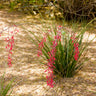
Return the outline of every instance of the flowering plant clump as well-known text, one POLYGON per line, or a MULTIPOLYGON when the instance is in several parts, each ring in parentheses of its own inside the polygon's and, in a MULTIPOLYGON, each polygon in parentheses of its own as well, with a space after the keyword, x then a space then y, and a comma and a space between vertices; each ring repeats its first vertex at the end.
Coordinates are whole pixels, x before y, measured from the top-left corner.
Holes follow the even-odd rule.
MULTIPOLYGON (((17 32, 19 32, 19 31, 16 26, 16 25, 11 26, 13 27, 8 28, 8 27, 1 31, 0 33, 0 37, 3 35, 1 34, 5 32, 6 34, 7 32, 5 40, 7 43, 6 47, 5 48, 7 49, 8 53, 8 66, 11 67, 12 65, 12 51, 14 44, 14 37, 17 32), (9 29, 10 29, 10 30, 9 31, 9 29)), ((6 86, 4 85, 5 81, 4 77, 5 73, 0 80, 0 96, 8 96, 6 95, 10 96, 12 92, 12 90, 8 95, 8 93, 12 86, 12 83, 14 79, 11 80, 6 86)))
POLYGON ((61 26, 58 26, 56 27, 52 30, 48 30, 48 32, 43 34, 45 35, 43 36, 41 41, 39 40, 37 36, 32 33, 36 40, 32 39, 35 44, 36 44, 38 48, 38 52, 37 54, 39 58, 40 56, 44 58, 47 62, 46 64, 44 63, 48 68, 46 68, 48 69, 44 71, 47 72, 47 76, 46 77, 47 81, 47 85, 51 87, 54 87, 55 82, 53 81, 55 80, 53 80, 56 75, 58 75, 62 77, 72 77, 81 69, 83 64, 86 59, 86 57, 83 57, 82 53, 83 54, 84 54, 86 47, 87 49, 88 44, 87 42, 84 46, 83 42, 82 44, 83 38, 85 31, 86 28, 80 30, 79 33, 73 32, 67 32, 69 31, 63 28, 65 27, 61 26), (37 43, 38 41, 38 45, 37 43))
POLYGON ((5 39, 5 41, 7 44, 5 48, 7 49, 8 55, 8 66, 11 67, 12 65, 12 51, 14 43, 14 37, 17 32, 19 32, 19 30, 18 30, 16 25, 13 25, 13 26, 9 28, 5 28, 5 30, 2 30, 0 33, 0 38, 2 36, 2 32, 5 32, 3 31, 7 32, 5 39))

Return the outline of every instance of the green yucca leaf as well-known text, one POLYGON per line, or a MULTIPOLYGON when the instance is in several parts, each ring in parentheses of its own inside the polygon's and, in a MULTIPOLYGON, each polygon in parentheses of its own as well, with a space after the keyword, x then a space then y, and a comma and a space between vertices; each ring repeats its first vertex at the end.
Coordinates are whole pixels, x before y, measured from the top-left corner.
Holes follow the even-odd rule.
POLYGON ((47 59, 49 59, 48 52, 47 54, 45 47, 42 51, 44 55, 46 58, 47 59))
POLYGON ((8 84, 6 87, 5 87, 3 92, 2 93, 3 96, 7 96, 5 95, 7 94, 11 87, 11 84, 13 83, 8 84))
POLYGON ((4 77, 5 73, 4 73, 0 80, 0 85, 1 91, 0 89, 1 92, 0 93, 2 93, 2 91, 4 88, 4 77))
MULTIPOLYGON (((11 83, 8 83, 5 87, 4 84, 4 78, 5 72, 0 80, 0 96, 6 96, 11 88, 12 87, 12 83, 14 79, 9 82, 11 83)), ((10 94, 13 92, 11 91, 9 95, 8 96, 10 96, 10 94)))
MULTIPOLYGON (((52 45, 53 38, 52 37, 48 35, 47 39, 48 37, 48 43, 51 45, 52 45)), ((50 46, 50 47, 51 47, 51 46, 50 46)))

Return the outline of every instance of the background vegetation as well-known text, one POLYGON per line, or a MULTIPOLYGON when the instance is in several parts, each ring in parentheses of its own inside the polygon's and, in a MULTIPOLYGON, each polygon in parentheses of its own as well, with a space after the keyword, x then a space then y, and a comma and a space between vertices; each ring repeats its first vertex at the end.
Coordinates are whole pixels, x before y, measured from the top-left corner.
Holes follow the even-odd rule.
POLYGON ((9 7, 10 7, 11 10, 15 10, 22 11, 25 13, 29 14, 29 13, 33 15, 39 14, 43 16, 43 17, 47 16, 48 18, 51 17, 51 18, 55 17, 55 19, 63 19, 70 20, 74 19, 78 20, 87 19, 87 20, 92 19, 96 17, 96 0, 1 0, 0 2, 2 3, 1 6, 6 5, 9 7))

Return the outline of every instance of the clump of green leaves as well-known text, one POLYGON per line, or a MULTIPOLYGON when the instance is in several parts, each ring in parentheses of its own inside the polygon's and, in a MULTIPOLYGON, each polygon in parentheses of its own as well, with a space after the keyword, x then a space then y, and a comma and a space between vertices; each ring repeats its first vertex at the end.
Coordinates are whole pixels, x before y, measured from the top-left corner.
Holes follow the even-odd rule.
POLYGON ((0 80, 0 96, 6 96, 6 95, 10 96, 12 92, 12 90, 8 95, 9 90, 11 89, 13 80, 10 81, 6 86, 4 85, 5 81, 4 76, 5 75, 4 73, 0 80))
POLYGON ((40 37, 43 39, 39 41, 38 36, 35 35, 31 32, 35 38, 36 39, 31 38, 34 44, 35 43, 37 46, 39 51, 38 52, 38 56, 40 56, 44 58, 44 60, 48 61, 48 63, 44 65, 46 65, 51 69, 53 68, 54 75, 55 74, 57 74, 62 77, 72 77, 77 73, 78 73, 79 70, 81 70, 83 64, 88 58, 86 60, 85 53, 86 48, 87 50, 88 45, 94 38, 89 42, 86 42, 86 44, 83 44, 83 41, 84 35, 86 31, 86 27, 78 28, 76 28, 76 25, 75 27, 73 30, 74 32, 72 33, 67 30, 64 29, 64 26, 62 26, 62 29, 59 25, 60 29, 59 27, 60 30, 59 31, 57 27, 55 27, 51 30, 49 30, 51 31, 46 33, 50 35, 46 35, 48 36, 46 38, 44 34, 44 37, 40 37), (51 53, 55 50, 52 49, 53 43, 55 44, 55 49, 56 49, 54 54, 56 55, 53 58, 52 55, 54 53, 51 53), (51 65, 53 61, 53 65, 51 67, 50 63, 51 65), (79 29, 78 31, 80 32, 77 32, 77 29, 78 29, 79 29), (75 33, 75 37, 74 35, 75 33), (52 60, 53 59, 55 60, 52 60))
POLYGON ((42 57, 45 60, 41 62, 40 62, 48 67, 47 70, 44 71, 48 73, 48 75, 46 77, 47 81, 47 85, 51 86, 52 88, 54 83, 53 80, 55 76, 63 77, 72 77, 78 73, 81 69, 86 60, 88 60, 90 59, 86 57, 86 53, 87 53, 88 46, 95 38, 95 36, 90 40, 89 41, 90 31, 87 38, 86 36, 86 40, 84 40, 85 33, 87 30, 88 25, 94 21, 94 19, 87 24, 83 24, 83 22, 79 27, 77 22, 73 23, 69 28, 68 26, 66 27, 62 25, 63 26, 55 26, 55 25, 49 29, 48 27, 48 31, 47 31, 43 29, 43 33, 37 35, 37 34, 31 31, 26 30, 29 34, 30 38, 32 42, 33 43, 37 46, 38 50, 37 55, 42 57))

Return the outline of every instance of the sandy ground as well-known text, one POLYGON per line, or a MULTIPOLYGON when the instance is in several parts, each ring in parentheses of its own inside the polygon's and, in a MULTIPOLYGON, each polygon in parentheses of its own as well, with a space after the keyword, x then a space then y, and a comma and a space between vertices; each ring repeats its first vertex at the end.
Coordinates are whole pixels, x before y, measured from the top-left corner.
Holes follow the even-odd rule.
MULTIPOLYGON (((7 60, 6 53, 7 55, 6 49, 4 49, 5 44, 4 38, 1 38, 0 36, 0 77, 6 71, 5 78, 6 83, 12 79, 14 77, 16 78, 14 82, 14 84, 12 88, 13 89, 12 96, 96 96, 96 40, 95 40, 90 44, 88 52, 88 56, 91 57, 91 60, 84 64, 84 68, 81 70, 79 74, 72 78, 68 78, 60 79, 56 80, 56 84, 54 88, 51 88, 47 86, 46 81, 46 75, 44 72, 46 68, 45 67, 45 66, 40 64, 39 61, 43 62, 42 61, 42 60, 37 57, 36 48, 33 43, 29 40, 29 38, 27 34, 21 26, 22 25, 27 29, 29 29, 33 31, 31 32, 35 32, 38 34, 42 28, 43 27, 41 23, 40 18, 31 18, 31 17, 19 12, 9 12, 5 10, 1 10, 0 13, 0 30, 4 29, 5 27, 9 27, 14 24, 16 24, 19 30, 15 37, 15 43, 14 47, 13 52, 14 53, 12 57, 13 59, 12 64, 14 65, 10 68, 9 68, 5 65, 7 64, 7 60)), ((91 36, 90 38, 94 35, 96 34, 96 29, 95 31, 91 36)), ((6 36, 6 33, 4 33, 5 31, 3 33, 4 35, 2 36, 6 36)), ((42 21, 45 22, 47 21, 42 21)), ((50 23, 49 21, 48 24, 50 23)))

